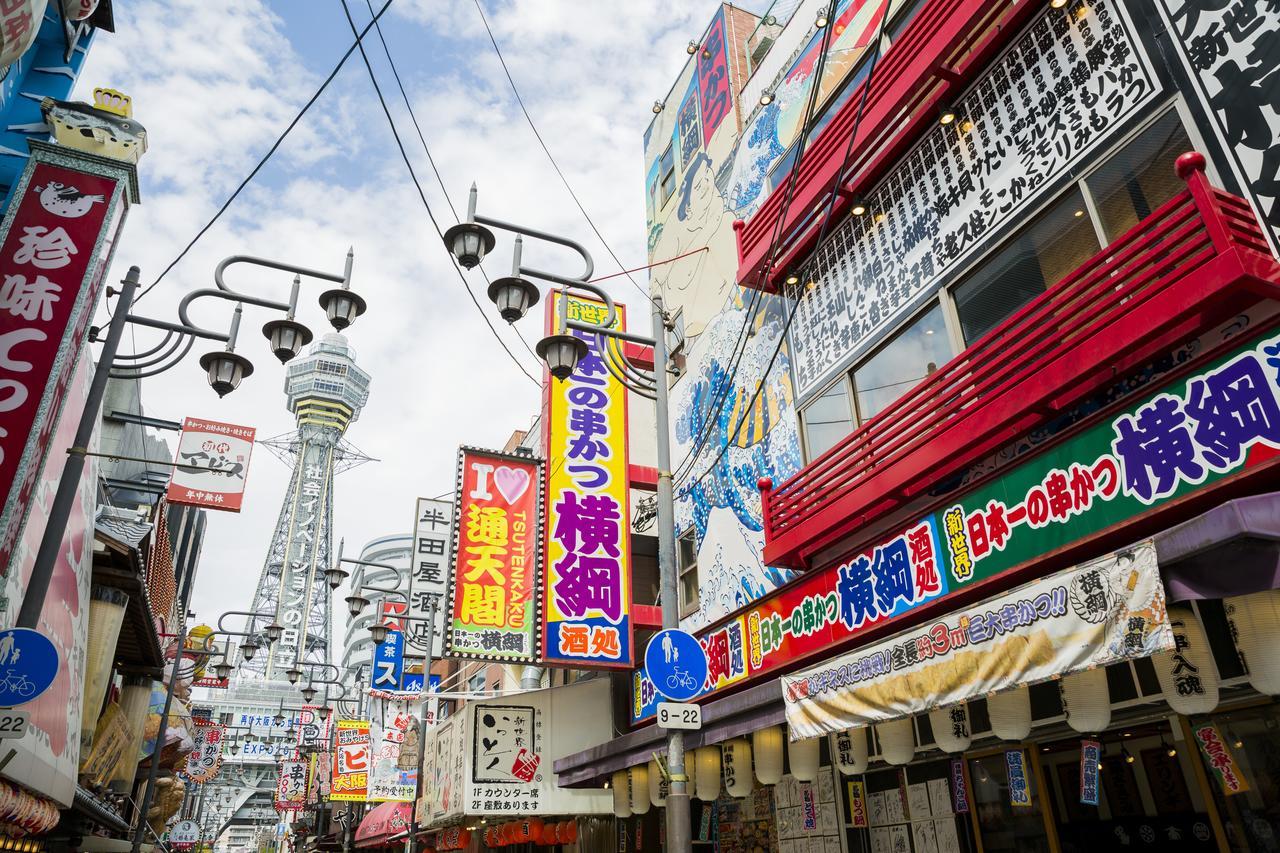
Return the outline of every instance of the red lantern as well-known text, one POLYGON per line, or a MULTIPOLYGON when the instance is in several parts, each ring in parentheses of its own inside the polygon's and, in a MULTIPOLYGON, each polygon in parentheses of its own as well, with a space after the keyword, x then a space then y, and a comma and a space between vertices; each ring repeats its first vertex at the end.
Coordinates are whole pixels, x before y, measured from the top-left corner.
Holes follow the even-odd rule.
POLYGON ((576 843, 578 836, 578 832, 576 824, 576 820, 572 820, 565 821, 565 843, 576 843))
POLYGON ((457 846, 455 849, 461 850, 466 848, 470 845, 471 839, 471 831, 464 828, 457 832, 457 846))
POLYGON ((557 842, 556 828, 554 823, 545 823, 540 827, 537 839, 540 846, 554 846, 557 842))

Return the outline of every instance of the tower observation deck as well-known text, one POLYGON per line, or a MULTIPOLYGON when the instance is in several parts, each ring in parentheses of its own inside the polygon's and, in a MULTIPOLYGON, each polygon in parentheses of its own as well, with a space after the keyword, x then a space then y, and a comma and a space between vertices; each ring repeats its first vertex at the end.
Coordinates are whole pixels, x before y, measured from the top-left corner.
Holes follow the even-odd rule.
MULTIPOLYGON (((292 467, 289 487, 283 502, 250 609, 257 613, 274 613, 276 622, 284 627, 281 639, 242 666, 241 672, 278 680, 298 662, 330 663, 331 635, 329 592, 323 576, 331 555, 334 474, 368 459, 342 440, 348 427, 357 419, 368 398, 371 376, 355 364, 355 352, 341 334, 327 334, 311 346, 307 355, 288 366, 285 383, 288 407, 296 419, 296 430, 266 444, 292 467)), ((258 631, 271 620, 258 618, 254 626, 258 631)))

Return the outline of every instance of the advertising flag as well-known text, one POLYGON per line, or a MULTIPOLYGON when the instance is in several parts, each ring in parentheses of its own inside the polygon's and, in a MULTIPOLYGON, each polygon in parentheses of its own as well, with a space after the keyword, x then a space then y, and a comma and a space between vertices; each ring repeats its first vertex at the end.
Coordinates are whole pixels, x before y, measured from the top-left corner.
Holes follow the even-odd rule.
POLYGON ((183 422, 174 469, 166 495, 169 502, 235 512, 240 512, 256 432, 254 428, 187 417, 183 422))

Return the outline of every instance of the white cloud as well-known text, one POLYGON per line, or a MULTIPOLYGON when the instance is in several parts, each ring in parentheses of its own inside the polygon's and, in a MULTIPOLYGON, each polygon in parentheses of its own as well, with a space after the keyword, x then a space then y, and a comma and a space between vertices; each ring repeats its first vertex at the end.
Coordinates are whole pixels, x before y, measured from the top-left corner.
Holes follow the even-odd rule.
MULTIPOLYGON (((451 491, 457 444, 501 445, 511 430, 526 427, 540 404, 540 392, 510 363, 463 292, 405 171, 356 53, 338 79, 229 213, 137 310, 170 319, 183 292, 212 285, 212 269, 223 256, 246 253, 339 271, 348 244, 356 251, 353 287, 369 301, 369 312, 350 331, 360 364, 373 374, 372 398, 347 438, 380 461, 343 474, 338 480, 334 538, 345 537, 349 555, 372 537, 410 530, 413 498, 451 491)), ((109 84, 133 95, 137 118, 148 128, 151 149, 140 164, 144 203, 130 212, 112 276, 138 263, 148 283, 211 215, 319 83, 282 18, 260 0, 139 0, 117 6, 117 33, 99 37, 82 76, 82 89, 109 84)), ((686 59, 683 44, 700 32, 715 5, 667 2, 585 3, 568 0, 520 0, 486 8, 496 36, 541 132, 604 234, 627 266, 644 264, 642 138, 653 99, 662 95, 686 59)), ((596 256, 598 275, 617 271, 565 192, 515 104, 470 0, 400 0, 382 21, 437 164, 459 208, 473 178, 481 184, 481 211, 581 239, 596 256), (419 51, 400 51, 409 30, 419 51)), ((285 468, 259 448, 251 470, 245 511, 239 516, 213 513, 192 604, 203 618, 248 606, 287 482, 285 468)), ((282 392, 283 372, 256 331, 271 315, 250 308, 240 348, 258 368, 239 390, 220 402, 206 384, 194 357, 213 345, 200 342, 186 364, 143 384, 147 413, 176 420, 187 414, 254 425, 265 438, 293 427, 282 392)), ((374 36, 367 45, 411 157, 444 228, 452 223, 374 36)), ((290 277, 238 268, 228 275, 231 286, 284 298, 290 277)), ((333 58, 306 56, 324 70, 348 43, 342 10, 327 9, 306 25, 335 27, 333 58)), ((576 263, 557 249, 526 245, 526 262, 546 269, 576 263)), ((299 319, 323 333, 316 282, 305 285, 299 319)), ((213 302, 198 307, 193 318, 214 328, 226 322, 226 305, 213 302)), ((541 368, 507 328, 499 331, 515 354, 538 377, 541 368)), ((508 241, 486 265, 491 274, 506 272, 508 241)), ((613 291, 622 301, 638 301, 636 289, 619 277, 613 291)), ((519 326, 530 342, 541 336, 540 314, 519 326)), ((502 325, 474 275, 471 283, 495 325, 502 325)), ((351 5, 359 23, 369 16, 359 0, 351 5)))

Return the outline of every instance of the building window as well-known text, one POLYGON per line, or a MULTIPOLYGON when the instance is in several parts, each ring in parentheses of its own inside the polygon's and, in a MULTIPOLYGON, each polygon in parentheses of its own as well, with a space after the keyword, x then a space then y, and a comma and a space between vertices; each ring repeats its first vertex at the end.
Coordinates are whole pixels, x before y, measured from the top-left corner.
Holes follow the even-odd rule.
POLYGON ((1076 269, 1101 248, 1082 193, 1076 189, 1042 213, 1025 229, 985 261, 962 283, 954 289, 953 294, 962 333, 966 344, 972 344, 1023 306, 1076 269))
POLYGON ((481 671, 472 676, 468 680, 468 691, 476 693, 483 693, 485 690, 485 673, 481 671))
POLYGON ((1150 214, 1163 203, 1185 189, 1185 184, 1175 173, 1173 165, 1178 156, 1191 150, 1193 146, 1175 110, 1171 109, 1111 157, 1085 181, 1096 207, 1107 240, 1112 241, 1150 214))
POLYGON ((853 376, 857 415, 860 423, 865 422, 883 410, 922 380, 951 359, 953 353, 948 337, 944 317, 940 306, 936 303, 927 312, 913 321, 866 361, 854 369, 853 376))
POLYGON ((700 605, 700 589, 697 568, 697 542, 695 529, 690 529, 678 538, 678 554, 680 609, 681 617, 687 616, 697 611, 700 605))
POLYGON ((847 378, 842 377, 806 407, 802 415, 805 443, 808 459, 812 460, 828 450, 852 430, 854 421, 851 407, 847 378))
POLYGON ((659 169, 660 182, 659 191, 659 207, 663 207, 675 192, 676 179, 673 146, 669 145, 660 160, 659 169))

